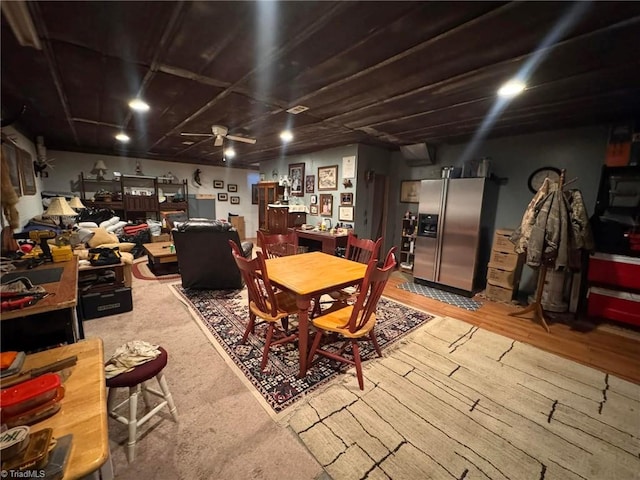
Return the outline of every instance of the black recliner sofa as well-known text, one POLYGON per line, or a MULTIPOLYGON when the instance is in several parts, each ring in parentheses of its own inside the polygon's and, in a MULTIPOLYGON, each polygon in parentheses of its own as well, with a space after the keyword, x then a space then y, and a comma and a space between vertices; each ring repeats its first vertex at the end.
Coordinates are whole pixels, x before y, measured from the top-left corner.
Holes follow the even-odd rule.
POLYGON ((253 246, 253 242, 240 242, 238 233, 231 224, 217 220, 191 219, 177 225, 172 231, 183 288, 220 290, 221 289, 241 289, 244 285, 242 278, 232 254, 228 240, 232 240, 238 244, 247 258, 251 258, 253 246))

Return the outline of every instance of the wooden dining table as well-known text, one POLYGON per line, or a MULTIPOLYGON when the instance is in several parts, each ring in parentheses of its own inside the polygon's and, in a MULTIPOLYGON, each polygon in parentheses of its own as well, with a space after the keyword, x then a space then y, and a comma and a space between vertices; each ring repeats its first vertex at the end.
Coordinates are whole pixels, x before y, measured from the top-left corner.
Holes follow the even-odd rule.
POLYGON ((367 265, 324 253, 320 252, 312 252, 286 256, 266 260, 267 271, 270 282, 281 289, 289 291, 295 295, 298 309, 299 349, 300 364, 299 377, 306 376, 309 329, 309 309, 312 299, 319 297, 323 294, 349 286, 360 284, 365 276, 367 265))

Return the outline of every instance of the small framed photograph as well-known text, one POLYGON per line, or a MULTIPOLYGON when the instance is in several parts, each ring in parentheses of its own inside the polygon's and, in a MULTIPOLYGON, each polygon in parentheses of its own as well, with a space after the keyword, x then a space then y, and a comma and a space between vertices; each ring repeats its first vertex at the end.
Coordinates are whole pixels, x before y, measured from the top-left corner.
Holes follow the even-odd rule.
POLYGON ((318 215, 318 205, 316 204, 312 204, 314 205, 310 205, 309 210, 311 215, 318 215))
POLYGON ((289 164, 289 179, 291 183, 291 187, 290 196, 304 196, 303 188, 305 165, 304 163, 297 163, 295 164, 289 164))
POLYGON ((252 204, 256 205, 259 204, 258 185, 256 184, 252 184, 251 188, 251 192, 252 204))
POLYGON ((224 193, 218 193, 217 196, 218 201, 228 201, 228 194, 223 192, 224 193))
POLYGON ((20 165, 20 175, 22 194, 25 195, 35 195, 37 191, 36 186, 36 182, 32 157, 31 157, 30 153, 18 148, 18 153, 20 165))
POLYGON ((407 203, 419 203, 420 185, 420 180, 407 180, 401 181, 400 196, 400 202, 407 203))
POLYGON ((353 193, 349 193, 345 192, 340 194, 340 205, 347 206, 352 206, 353 204, 353 193))
POLYGON ((315 189, 315 175, 307 175, 305 178, 305 193, 314 193, 315 189))
POLYGON ((240 204, 240 197, 238 196, 231 196, 230 199, 230 203, 236 205, 240 204))
POLYGON ((214 180, 213 183, 213 188, 220 189, 224 188, 224 181, 222 180, 214 180))
POLYGON ((337 190, 338 168, 337 164, 332 166, 324 167, 318 167, 318 190, 321 191, 333 190, 337 190))
POLYGON ((227 187, 227 191, 230 192, 236 192, 238 191, 238 187, 237 184, 228 184, 227 187))
POLYGON ((316 194, 310 196, 310 204, 315 204, 316 206, 318 202, 318 198, 316 194))
POLYGON ((333 194, 320 194, 320 203, 319 207, 321 216, 332 216, 333 206, 333 194))
POLYGON ((340 206, 339 209, 339 221, 347 221, 351 222, 354 220, 353 211, 353 207, 351 206, 340 206))
POLYGON ((6 168, 9 173, 11 184, 15 192, 18 196, 22 195, 20 174, 19 155, 17 147, 8 142, 3 142, 1 147, 3 152, 2 159, 2 168, 6 168))

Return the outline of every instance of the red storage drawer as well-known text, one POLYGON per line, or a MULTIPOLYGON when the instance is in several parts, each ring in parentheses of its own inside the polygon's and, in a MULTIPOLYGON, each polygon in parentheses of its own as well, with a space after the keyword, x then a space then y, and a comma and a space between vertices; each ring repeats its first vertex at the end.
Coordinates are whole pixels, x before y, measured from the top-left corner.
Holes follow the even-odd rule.
POLYGON ((595 253, 590 257, 588 273, 588 279, 590 282, 606 284, 618 288, 640 290, 640 258, 619 255, 599 253, 595 253))
POLYGON ((588 295, 588 316, 601 317, 609 319, 634 324, 640 326, 640 294, 635 294, 628 292, 618 291, 597 287, 590 287, 588 295))

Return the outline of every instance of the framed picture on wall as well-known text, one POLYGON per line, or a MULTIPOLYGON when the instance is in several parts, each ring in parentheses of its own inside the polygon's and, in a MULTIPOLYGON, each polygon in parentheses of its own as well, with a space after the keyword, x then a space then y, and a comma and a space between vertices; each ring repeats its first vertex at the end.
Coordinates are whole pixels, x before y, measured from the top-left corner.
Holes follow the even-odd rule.
POLYGON ((213 183, 213 188, 220 189, 224 188, 224 181, 222 180, 214 180, 213 183))
POLYGON ((339 221, 347 221, 352 222, 354 219, 353 211, 353 207, 351 206, 340 206, 339 209, 339 221))
POLYGON ((332 216, 333 198, 333 194, 320 194, 320 203, 319 207, 321 212, 319 212, 321 216, 332 216))
POLYGON ((310 204, 316 204, 316 206, 318 202, 318 198, 316 194, 310 196, 310 204))
POLYGON ((340 204, 345 206, 349 206, 353 205, 353 193, 348 192, 344 192, 340 194, 340 204))
POLYGON ((291 190, 290 195, 295 196, 303 196, 304 194, 303 190, 304 186, 303 183, 305 179, 304 173, 305 167, 305 163, 298 163, 294 164, 289 164, 289 179, 291 183, 291 190))
POLYGON ((256 204, 255 205, 259 204, 258 185, 256 184, 252 184, 251 188, 251 192, 252 204, 256 204))
POLYGON ((218 193, 217 197, 218 201, 228 201, 228 194, 226 193, 218 193))
POLYGON ((19 197, 22 194, 20 177, 20 169, 18 157, 18 151, 17 147, 8 141, 2 143, 2 169, 6 169, 9 173, 11 184, 19 197))
POLYGON ((324 167, 318 167, 318 191, 337 190, 338 167, 336 164, 332 166, 324 167))
POLYGON ((37 191, 32 157, 29 153, 21 149, 17 149, 18 153, 20 169, 20 175, 22 194, 25 195, 35 195, 37 191))
POLYGON ((307 175, 305 178, 305 193, 314 193, 315 189, 315 175, 307 175))
POLYGON ((316 204, 312 205, 310 205, 309 210, 311 215, 318 215, 318 205, 316 204))
POLYGON ((231 196, 230 199, 230 203, 236 205, 240 204, 240 197, 238 196, 231 196))
POLYGON ((237 184, 228 184, 227 187, 227 191, 230 192, 236 192, 238 191, 238 187, 237 184))
POLYGON ((420 180, 412 181, 414 180, 401 181, 400 196, 400 202, 409 203, 419 203, 420 184, 420 180))

